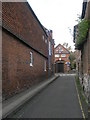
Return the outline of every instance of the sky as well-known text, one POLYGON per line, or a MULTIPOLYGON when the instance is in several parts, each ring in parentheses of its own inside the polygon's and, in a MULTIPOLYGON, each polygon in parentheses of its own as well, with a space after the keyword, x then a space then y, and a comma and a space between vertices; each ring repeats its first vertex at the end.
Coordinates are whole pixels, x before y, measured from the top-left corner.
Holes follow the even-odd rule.
POLYGON ((32 8, 34 12, 43 26, 50 30, 53 30, 53 38, 55 41, 55 45, 56 47, 59 43, 62 44, 65 42, 69 44, 69 46, 73 47, 72 48, 72 52, 74 50, 73 35, 72 37, 73 31, 73 26, 77 24, 76 20, 78 19, 78 15, 81 15, 82 11, 82 6, 83 0, 27 0, 32 8))

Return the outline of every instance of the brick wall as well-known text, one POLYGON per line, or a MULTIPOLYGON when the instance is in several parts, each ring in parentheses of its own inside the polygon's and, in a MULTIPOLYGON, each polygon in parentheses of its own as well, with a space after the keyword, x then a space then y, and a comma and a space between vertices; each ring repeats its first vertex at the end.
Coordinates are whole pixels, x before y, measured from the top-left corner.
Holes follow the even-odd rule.
POLYGON ((90 31, 89 29, 88 37, 83 46, 82 53, 82 59, 80 60, 82 60, 81 64, 82 62, 81 67, 81 71, 83 74, 82 73, 83 83, 83 88, 85 92, 85 93, 87 96, 88 98, 88 92, 89 88, 88 84, 89 86, 90 72, 90 31))
MULTIPOLYGON (((21 91, 22 90, 27 88, 28 87, 32 86, 32 85, 37 83, 43 80, 47 77, 47 72, 44 71, 44 65, 45 59, 47 62, 47 59, 26 45, 21 41, 15 37, 4 30, 3 29, 2 36, 2 67, 2 71, 3 93, 3 97, 7 98, 7 97, 12 95, 16 93, 21 91), (34 53, 33 54, 33 67, 30 67, 30 52, 34 53)), ((35 45, 37 44, 36 42, 35 45)))
POLYGON ((83 70, 82 72, 85 74, 87 73, 88 74, 89 73, 90 61, 90 29, 89 31, 87 41, 84 43, 82 51, 82 56, 83 68, 82 66, 83 70))
MULTIPOLYGON (((88 72, 90 76, 90 29, 89 29, 88 42, 88 72)), ((90 3, 89 2, 89 4, 90 4, 90 3)))
POLYGON ((61 54, 59 52, 59 57, 55 57, 55 62, 59 61, 60 57, 62 62, 63 60, 64 64, 64 72, 68 72, 70 69, 66 64, 66 62, 70 62, 69 57, 70 54, 66 54, 65 53, 66 57, 61 57, 61 54))
POLYGON ((86 73, 88 73, 88 42, 87 40, 84 44, 83 51, 82 50, 83 57, 82 55, 83 67, 83 71, 84 75, 86 73))
POLYGON ((43 28, 43 27, 40 22, 36 16, 27 2, 3 2, 2 5, 2 21, 3 27, 4 27, 20 38, 32 47, 43 54, 43 55, 47 56, 47 52, 46 50, 47 44, 45 44, 45 42, 42 37, 44 35, 45 38, 47 38, 47 36, 43 28))

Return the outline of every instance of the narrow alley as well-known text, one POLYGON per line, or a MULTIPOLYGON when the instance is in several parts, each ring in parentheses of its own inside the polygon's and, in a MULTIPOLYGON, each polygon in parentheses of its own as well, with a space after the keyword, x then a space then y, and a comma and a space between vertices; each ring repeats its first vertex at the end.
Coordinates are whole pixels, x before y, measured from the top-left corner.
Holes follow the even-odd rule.
POLYGON ((1 34, 0 51, 1 56, 0 59, 0 119, 4 119, 13 118, 17 119, 22 118, 55 118, 80 118, 85 120, 90 118, 90 56, 90 4, 90 0, 67 1, 53 0, 25 0, 5 1, 0 2, 0 30, 1 34))
POLYGON ((64 75, 62 76, 61 76, 49 85, 37 95, 31 100, 25 104, 24 105, 21 109, 9 116, 9 118, 82 118, 82 114, 79 103, 76 89, 75 84, 75 76, 73 75, 64 75))

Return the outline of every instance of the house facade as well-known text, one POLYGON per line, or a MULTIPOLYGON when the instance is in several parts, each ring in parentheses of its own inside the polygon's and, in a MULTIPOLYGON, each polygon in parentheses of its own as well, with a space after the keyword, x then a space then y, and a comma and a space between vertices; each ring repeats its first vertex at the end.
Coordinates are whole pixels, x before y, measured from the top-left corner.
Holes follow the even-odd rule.
POLYGON ((60 44, 56 46, 55 49, 55 71, 56 73, 61 72, 61 73, 68 72, 70 68, 70 62, 69 57, 70 53, 65 47, 60 44))
POLYGON ((54 63, 54 57, 55 59, 54 52, 54 47, 55 43, 53 37, 53 31, 51 30, 49 30, 45 28, 46 31, 48 36, 48 76, 50 77, 55 74, 55 67, 53 63, 54 63))
MULTIPOLYGON (((79 56, 77 58, 77 67, 81 69, 78 69, 78 70, 80 81, 82 85, 84 91, 88 99, 89 95, 89 91, 90 77, 90 27, 89 23, 90 19, 90 11, 89 13, 90 9, 90 1, 87 2, 83 2, 82 14, 81 19, 82 17, 82 21, 88 21, 88 26, 87 33, 84 39, 82 39, 82 41, 77 47, 76 45, 77 52, 78 50, 79 56)), ((77 24, 79 25, 75 25, 79 27, 74 27, 74 40, 75 44, 77 43, 79 39, 77 39, 79 35, 80 37, 79 26, 81 25, 77 24)))
POLYGON ((3 2, 2 5, 2 87, 3 99, 7 99, 7 98, 28 88, 38 83, 43 80, 48 78, 48 62, 49 58, 48 51, 48 36, 46 31, 38 19, 34 12, 30 6, 27 2, 3 2))

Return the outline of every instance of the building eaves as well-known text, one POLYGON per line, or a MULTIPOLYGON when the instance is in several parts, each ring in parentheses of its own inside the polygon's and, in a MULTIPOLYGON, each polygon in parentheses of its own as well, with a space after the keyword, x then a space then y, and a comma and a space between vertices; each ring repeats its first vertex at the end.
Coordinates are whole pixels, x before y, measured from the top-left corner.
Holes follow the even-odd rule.
MULTIPOLYGON (((60 46, 62 46, 68 53, 66 54, 70 54, 69 50, 66 49, 63 45, 59 44, 55 47, 55 49, 60 46)), ((65 53, 67 52, 62 52, 65 53)))
POLYGON ((12 33, 9 29, 5 28, 7 27, 5 26, 6 27, 2 26, 2 30, 3 30, 7 32, 13 36, 18 39, 23 43, 38 53, 47 59, 49 58, 43 54, 39 51, 35 49, 31 46, 22 38, 16 34, 12 33))
POLYGON ((58 44, 55 48, 55 49, 59 46, 62 44, 58 44))
POLYGON ((85 15, 87 4, 87 2, 83 2, 82 11, 81 19, 82 19, 86 16, 85 15))
POLYGON ((32 13, 34 17, 37 21, 43 30, 47 37, 47 34, 44 27, 43 26, 34 12, 31 7, 29 3, 27 2, 25 2, 28 7, 32 13))

